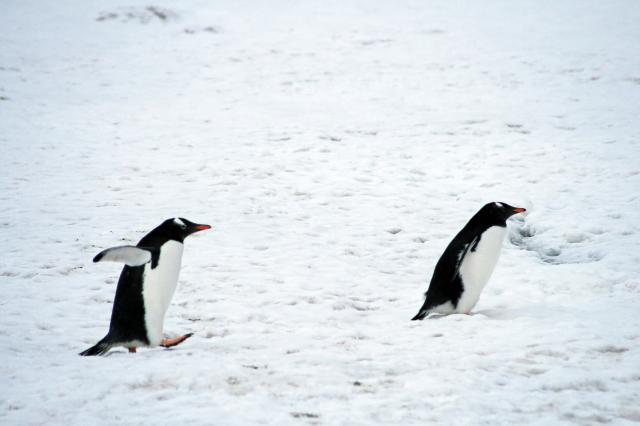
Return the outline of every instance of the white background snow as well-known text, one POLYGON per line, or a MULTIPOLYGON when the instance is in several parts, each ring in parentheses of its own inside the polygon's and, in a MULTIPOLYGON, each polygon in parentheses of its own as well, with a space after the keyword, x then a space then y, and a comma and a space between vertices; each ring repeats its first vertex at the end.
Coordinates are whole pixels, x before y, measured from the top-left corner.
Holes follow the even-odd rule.
POLYGON ((4 1, 0 5, 0 233, 4 245, 0 263, 0 423, 10 425, 60 424, 325 425, 466 425, 637 424, 640 420, 640 3, 633 1, 384 1, 183 1, 4 1), (166 218, 175 216, 213 225, 214 229, 187 240, 178 290, 167 315, 165 330, 168 337, 194 331, 194 337, 172 350, 143 349, 133 356, 118 348, 107 357, 86 358, 76 355, 106 335, 119 265, 90 263, 102 248, 134 242, 166 218), (436 261, 449 240, 484 203, 496 200, 529 208, 529 215, 512 221, 501 259, 472 316, 456 315, 412 323, 436 261))

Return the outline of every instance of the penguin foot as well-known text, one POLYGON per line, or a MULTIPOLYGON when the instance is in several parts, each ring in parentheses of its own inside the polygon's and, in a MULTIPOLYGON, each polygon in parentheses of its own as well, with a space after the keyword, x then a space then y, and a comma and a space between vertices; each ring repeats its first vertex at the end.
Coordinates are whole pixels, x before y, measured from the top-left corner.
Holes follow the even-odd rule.
POLYGON ((137 349, 136 347, 129 347, 128 350, 129 353, 136 353, 137 349))
POLYGON ((169 348, 178 345, 193 335, 193 333, 189 333, 182 336, 177 337, 168 339, 166 338, 161 340, 160 346, 167 348, 169 348))

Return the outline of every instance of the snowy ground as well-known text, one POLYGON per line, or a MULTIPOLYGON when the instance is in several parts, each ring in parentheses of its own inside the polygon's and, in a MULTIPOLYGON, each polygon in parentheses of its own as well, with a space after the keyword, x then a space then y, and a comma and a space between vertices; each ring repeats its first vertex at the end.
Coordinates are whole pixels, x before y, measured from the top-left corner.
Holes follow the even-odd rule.
POLYGON ((0 424, 162 424, 269 425, 400 424, 466 425, 635 424, 640 421, 640 121, 640 6, 636 1, 316 2, 182 1, 124 2, 8 0, 0 3, 0 227, 5 250, 0 259, 0 424), (215 228, 187 241, 179 289, 167 316, 166 334, 196 333, 175 350, 146 349, 133 356, 119 349, 103 359, 76 356, 106 333, 119 267, 89 262, 103 248, 137 240, 165 218, 179 215, 215 228), (493 277, 474 313, 412 323, 436 260, 453 235, 483 203, 495 200, 529 208, 531 214, 510 224, 510 235, 493 277))

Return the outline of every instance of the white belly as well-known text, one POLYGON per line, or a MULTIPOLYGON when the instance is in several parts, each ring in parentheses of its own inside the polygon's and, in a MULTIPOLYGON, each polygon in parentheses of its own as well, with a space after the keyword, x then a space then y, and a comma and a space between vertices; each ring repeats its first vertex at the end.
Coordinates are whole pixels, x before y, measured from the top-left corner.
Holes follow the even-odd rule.
POLYGON ((158 346, 163 337, 163 327, 165 315, 176 288, 181 265, 181 261, 183 250, 183 244, 176 241, 169 241, 161 247, 159 260, 157 266, 152 270, 150 264, 145 268, 143 290, 143 296, 145 308, 145 322, 150 346, 158 346))
POLYGON ((459 271, 463 282, 464 290, 460 298, 456 307, 456 311, 460 313, 467 313, 475 306, 479 299, 481 293, 496 266, 506 232, 506 227, 493 226, 483 233, 475 251, 468 251, 462 262, 459 271))

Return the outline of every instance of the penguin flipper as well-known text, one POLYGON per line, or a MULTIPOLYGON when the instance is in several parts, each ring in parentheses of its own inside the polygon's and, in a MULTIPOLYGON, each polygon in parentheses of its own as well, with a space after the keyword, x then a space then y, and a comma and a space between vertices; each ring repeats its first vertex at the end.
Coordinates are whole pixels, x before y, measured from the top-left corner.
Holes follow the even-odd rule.
POLYGON ((98 356, 105 355, 114 345, 107 340, 107 336, 101 340, 95 345, 78 354, 81 356, 98 356))
POLYGON ((104 261, 124 263, 129 266, 140 266, 150 262, 152 259, 152 250, 143 247, 131 246, 118 246, 106 249, 96 255, 93 260, 94 263, 104 261))

